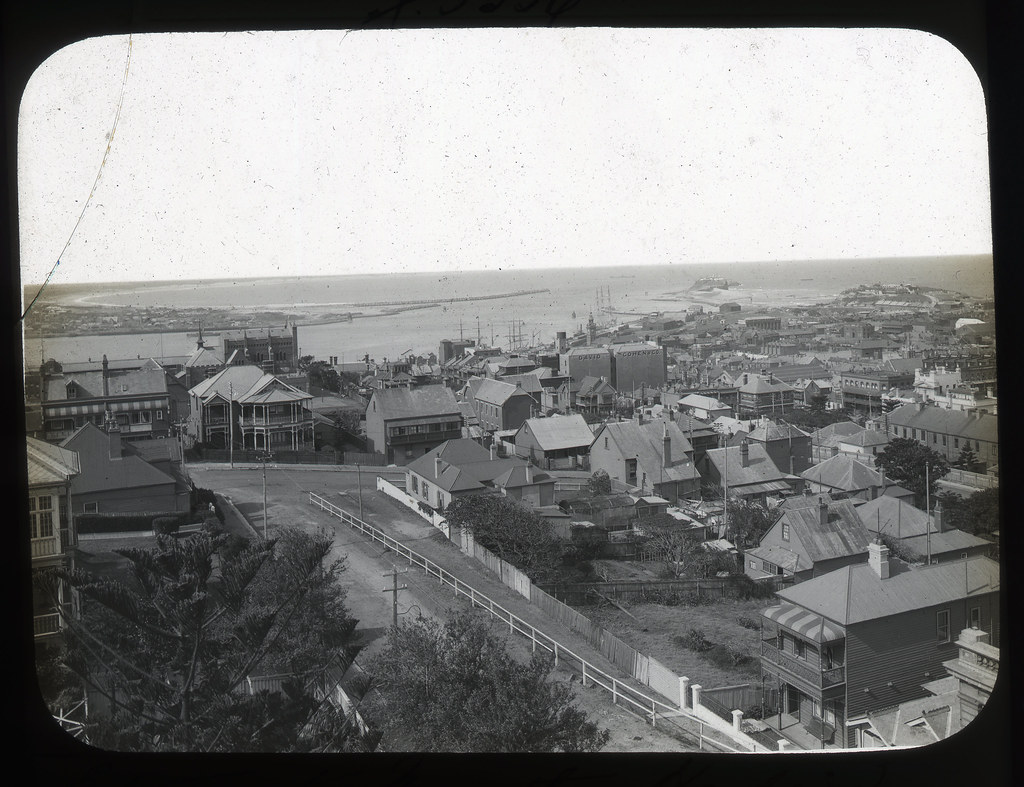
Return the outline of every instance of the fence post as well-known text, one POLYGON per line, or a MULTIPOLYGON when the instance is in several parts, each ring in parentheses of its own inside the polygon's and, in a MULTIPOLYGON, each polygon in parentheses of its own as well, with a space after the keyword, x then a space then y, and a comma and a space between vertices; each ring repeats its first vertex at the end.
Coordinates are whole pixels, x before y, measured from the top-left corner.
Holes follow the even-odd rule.
POLYGON ((612 693, 613 705, 617 703, 617 681, 613 676, 612 681, 612 693))
POLYGON ((554 651, 554 663, 557 667, 558 661, 558 646, 557 642, 553 641, 554 651))
POLYGON ((652 699, 652 727, 656 729, 656 701, 652 699))
POLYGON ((733 729, 737 732, 741 732, 741 726, 743 715, 743 711, 736 709, 732 711, 732 719, 733 729))
POLYGON ((582 686, 585 687, 587 686, 586 665, 586 661, 581 660, 582 668, 582 686))
POLYGON ((679 696, 680 708, 683 710, 688 710, 689 677, 683 676, 679 678, 679 696))
POLYGON ((697 712, 701 704, 700 699, 702 688, 701 684, 695 684, 691 686, 693 708, 694 712, 697 712))
POLYGON ((537 643, 536 638, 536 629, 531 626, 530 628, 531 634, 532 652, 536 652, 536 647, 537 643))

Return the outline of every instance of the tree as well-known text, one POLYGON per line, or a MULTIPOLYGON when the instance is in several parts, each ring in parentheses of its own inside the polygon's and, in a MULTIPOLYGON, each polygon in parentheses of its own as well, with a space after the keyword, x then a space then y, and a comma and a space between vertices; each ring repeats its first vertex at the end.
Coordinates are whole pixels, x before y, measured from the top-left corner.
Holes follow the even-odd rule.
POLYGON ((963 499, 952 493, 941 493, 938 497, 942 505, 944 522, 954 528, 980 536, 990 535, 998 531, 1000 526, 999 495, 998 487, 978 491, 963 499))
POLYGON ((609 474, 604 470, 599 469, 592 474, 587 483, 588 490, 591 495, 606 495, 611 494, 612 489, 611 480, 609 474))
POLYGON ((935 497, 937 481, 948 473, 949 466, 945 459, 935 451, 910 438, 893 438, 882 452, 875 456, 875 465, 882 470, 887 478, 915 493, 918 504, 924 504, 926 496, 926 487, 928 495, 935 497), (930 482, 926 485, 926 474, 930 482))
POLYGON ((965 444, 959 454, 953 466, 966 471, 973 472, 978 464, 978 459, 976 454, 969 444, 965 444))
POLYGON ((475 540, 487 549, 526 573, 533 581, 543 581, 556 573, 565 547, 554 533, 549 523, 511 498, 494 495, 470 495, 454 498, 442 513, 450 526, 464 528, 473 534, 475 540))
POLYGON ((79 571, 57 571, 39 579, 42 592, 54 593, 61 578, 77 590, 83 599, 81 618, 66 617, 66 648, 62 664, 104 698, 109 711, 94 714, 86 731, 93 745, 116 750, 143 751, 342 751, 373 749, 376 734, 364 734, 351 714, 319 697, 316 689, 332 666, 344 671, 356 654, 350 640, 354 623, 343 609, 337 582, 340 563, 323 566, 332 545, 331 536, 288 533, 280 540, 257 540, 230 554, 224 534, 201 532, 182 540, 158 535, 156 548, 116 550, 130 562, 131 579, 124 582, 79 571), (281 691, 245 692, 247 677, 286 672, 281 691), (337 621, 323 616, 341 614, 337 621))
POLYGON ((772 526, 778 518, 769 509, 757 503, 745 501, 731 501, 728 510, 728 530, 731 540, 738 546, 745 546, 758 543, 763 536, 772 526))
POLYGON ((371 665, 377 688, 369 699, 369 716, 382 727, 388 751, 455 752, 591 752, 600 750, 609 738, 608 730, 599 730, 574 703, 570 686, 549 680, 554 667, 551 658, 537 652, 525 665, 509 655, 505 641, 492 633, 488 622, 477 615, 463 610, 443 624, 424 618, 390 628, 385 648, 371 665))
POLYGON ((687 532, 680 522, 667 514, 659 514, 654 516, 644 518, 637 523, 643 534, 642 538, 646 547, 662 554, 669 563, 674 577, 679 578, 686 570, 688 562, 685 558, 700 548, 698 539, 692 534, 687 532))

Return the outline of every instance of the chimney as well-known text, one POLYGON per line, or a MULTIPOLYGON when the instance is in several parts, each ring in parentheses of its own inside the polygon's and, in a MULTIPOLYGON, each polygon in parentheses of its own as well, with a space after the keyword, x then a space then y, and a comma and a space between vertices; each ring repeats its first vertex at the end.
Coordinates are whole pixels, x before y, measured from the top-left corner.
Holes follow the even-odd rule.
POLYGON ((676 412, 674 408, 670 408, 668 411, 670 421, 673 422, 675 421, 675 412, 676 412))
POLYGON ((741 464, 744 468, 749 466, 749 448, 746 438, 742 442, 740 448, 741 464))
POLYGON ((868 563, 872 570, 883 580, 889 578, 890 574, 890 570, 889 549, 879 541, 875 541, 868 545, 868 563))
POLYGON ((532 473, 532 465, 529 463, 527 463, 526 468, 526 478, 527 484, 533 484, 532 473))
POLYGON ((438 455, 435 459, 435 479, 439 478, 441 473, 442 465, 442 459, 438 455))
POLYGON ((672 461, 671 450, 671 442, 666 423, 663 428, 663 455, 664 467, 669 467, 672 461))
POLYGON ((496 459, 495 443, 492 441, 490 445, 490 460, 493 461, 496 459))
POLYGON ((934 510, 932 516, 936 532, 943 533, 949 529, 948 524, 944 521, 943 510, 941 502, 937 502, 934 510))
POLYGON ((105 397, 109 396, 109 384, 108 380, 109 372, 109 366, 107 356, 104 354, 102 358, 102 386, 103 396, 105 397))
POLYGON ((111 417, 107 424, 107 430, 109 441, 109 457, 112 459, 120 459, 122 455, 121 433, 115 417, 111 417))
POLYGON ((829 513, 827 504, 822 497, 819 497, 819 523, 824 526, 828 524, 828 517, 829 513))
POLYGON ((641 408, 637 408, 637 413, 638 425, 642 425, 643 423, 643 412, 641 408))

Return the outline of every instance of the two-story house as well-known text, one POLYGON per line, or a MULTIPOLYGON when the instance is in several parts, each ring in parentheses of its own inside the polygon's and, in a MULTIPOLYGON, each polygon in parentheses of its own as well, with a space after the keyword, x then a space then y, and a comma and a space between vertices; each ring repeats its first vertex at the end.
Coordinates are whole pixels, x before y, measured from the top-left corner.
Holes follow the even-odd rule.
POLYGON ((757 426, 746 435, 748 442, 762 445, 777 466, 791 474, 797 474, 811 466, 811 438, 809 434, 788 423, 772 421, 763 416, 757 426))
POLYGON ((104 355, 101 371, 86 371, 49 377, 44 381, 42 407, 43 434, 46 440, 57 442, 66 438, 86 422, 103 425, 109 412, 115 418, 125 438, 131 440, 167 436, 171 420, 171 405, 166 373, 156 362, 146 363, 141 368, 120 371, 112 370, 104 355))
POLYGON ((515 453, 546 469, 590 469, 590 448, 594 438, 593 432, 582 415, 572 414, 529 419, 523 423, 513 438, 515 453))
POLYGON ((462 438, 462 413, 458 402, 450 389, 441 385, 428 385, 412 389, 394 388, 374 391, 366 407, 365 424, 368 451, 383 455, 389 464, 405 465, 446 441, 462 438))
POLYGON ((606 379, 592 376, 588 376, 580 379, 578 388, 575 392, 575 409, 582 413, 599 416, 606 416, 614 412, 615 402, 618 394, 616 390, 606 379))
POLYGON ((796 581, 803 581, 851 564, 866 561, 871 535, 849 500, 826 501, 810 494, 789 499, 778 520, 762 537, 757 547, 747 550, 744 555, 745 573, 755 579, 778 575, 794 577, 796 581))
MULTIPOLYGON (((74 569, 74 548, 78 542, 71 500, 71 484, 82 469, 76 452, 29 437, 27 443, 28 526, 30 531, 32 573, 58 568, 74 569)), ((37 642, 45 643, 59 635, 63 628, 61 613, 72 615, 75 599, 70 588, 60 582, 56 588, 57 598, 50 598, 38 592, 33 595, 33 621, 34 635, 37 642)))
POLYGON ((685 499, 700 497, 701 477, 693 460, 693 448, 675 421, 667 419, 646 419, 641 412, 637 418, 626 421, 604 423, 597 427, 590 450, 591 471, 604 470, 611 478, 640 489, 642 494, 654 494, 672 503, 685 499))
POLYGON ((922 403, 901 405, 887 414, 889 437, 913 439, 935 451, 951 462, 956 461, 964 448, 970 448, 975 454, 979 462, 989 466, 998 464, 998 416, 976 411, 956 411, 922 403))
POLYGON ((214 447, 227 447, 230 443, 237 447, 265 450, 295 450, 314 447, 314 418, 311 406, 313 397, 255 366, 244 365, 228 367, 189 390, 191 413, 186 427, 193 439, 214 447))
POLYGON ((929 694, 923 685, 946 675, 945 663, 957 655, 956 633, 969 626, 986 631, 997 647, 999 638, 999 565, 987 556, 911 568, 890 558, 887 547, 876 542, 868 546, 868 561, 845 567, 778 591, 780 603, 766 609, 761 614, 761 653, 762 687, 779 698, 763 721, 795 741, 812 737, 821 748, 856 748, 874 744, 864 739, 870 713, 929 694))
POLYGON ((708 450, 699 467, 701 475, 707 485, 722 492, 729 499, 736 498, 765 505, 769 496, 786 496, 798 493, 803 490, 803 478, 787 473, 778 468, 762 444, 750 444, 744 441, 739 445, 708 450))
POLYGON ((706 421, 711 421, 720 416, 733 416, 732 408, 714 397, 691 393, 680 399, 676 404, 676 409, 694 417, 706 421))
POLYGON ((772 372, 765 374, 743 373, 737 392, 737 401, 736 410, 738 417, 755 418, 762 416, 773 416, 782 415, 792 410, 795 405, 796 389, 775 377, 772 372))
POLYGON ((518 429, 533 413, 535 405, 533 397, 522 387, 521 383, 512 384, 496 379, 481 379, 473 390, 472 401, 481 427, 488 432, 518 429))
POLYGON ((555 479, 527 461, 517 458, 500 458, 470 439, 452 439, 406 464, 406 491, 415 498, 434 509, 441 511, 455 498, 475 494, 498 493, 517 500, 530 507, 549 506, 553 504, 555 479))

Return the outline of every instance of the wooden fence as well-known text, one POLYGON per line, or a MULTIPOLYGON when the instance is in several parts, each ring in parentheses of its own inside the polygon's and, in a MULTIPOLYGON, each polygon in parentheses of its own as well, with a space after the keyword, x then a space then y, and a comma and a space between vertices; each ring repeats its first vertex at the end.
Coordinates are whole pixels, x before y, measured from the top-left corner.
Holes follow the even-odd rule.
MULTIPOLYGON (((708 743, 717 751, 753 751, 757 748, 749 737, 733 733, 713 720, 689 710, 680 703, 680 680, 676 678, 676 692, 670 703, 653 698, 595 666, 550 636, 528 623, 446 570, 374 527, 364 522, 315 493, 309 492, 309 503, 331 515, 394 552, 399 558, 423 569, 428 577, 436 577, 440 584, 450 586, 457 595, 468 599, 473 607, 479 607, 509 627, 509 632, 519 634, 530 640, 534 653, 539 648, 552 654, 556 664, 580 673, 583 686, 595 685, 610 693, 614 704, 621 702, 649 720, 653 726, 669 724, 681 734, 692 740, 702 749, 708 743)), ((584 617, 531 584, 531 602, 535 596, 543 608, 549 608, 575 622, 580 629, 601 640, 601 630, 584 617)), ((604 634, 601 651, 621 661, 637 653, 610 634, 604 634)), ((664 682, 666 676, 663 671, 659 673, 659 682, 664 682)))
MULTIPOLYGON (((270 462, 276 464, 329 464, 334 465, 343 463, 344 454, 333 448, 328 447, 321 450, 286 450, 272 449, 270 462)), ((226 449, 198 448, 187 451, 187 460, 192 461, 227 462, 232 461, 236 463, 259 463, 264 452, 253 449, 237 449, 230 451, 226 449)))
MULTIPOLYGON (((698 601, 740 597, 749 592, 749 588, 741 581, 726 577, 706 579, 686 579, 651 581, 588 582, 582 583, 551 583, 540 585, 546 592, 569 605, 580 606, 600 602, 599 594, 619 599, 640 600, 673 594, 685 596, 698 601)), ((766 596, 780 588, 788 583, 785 577, 772 576, 755 582, 762 588, 766 596)))

